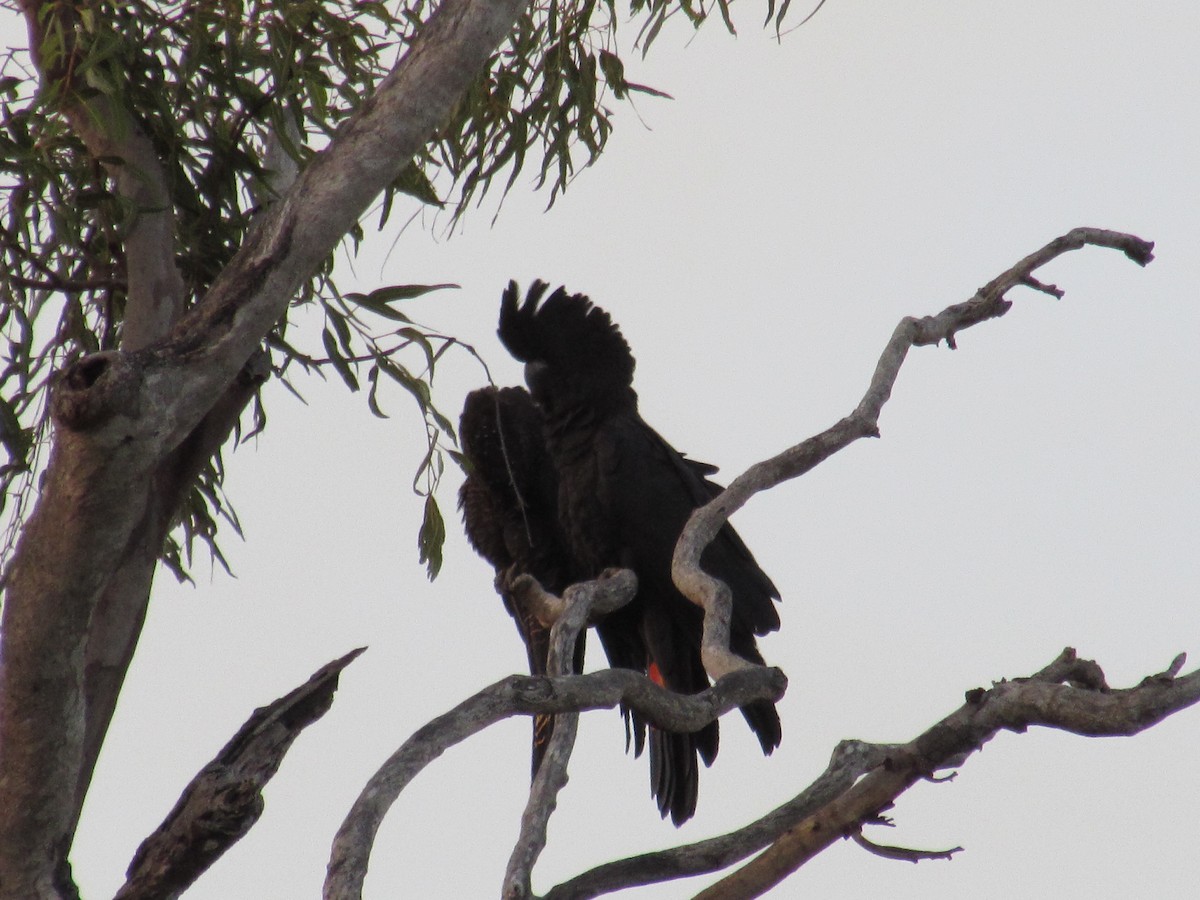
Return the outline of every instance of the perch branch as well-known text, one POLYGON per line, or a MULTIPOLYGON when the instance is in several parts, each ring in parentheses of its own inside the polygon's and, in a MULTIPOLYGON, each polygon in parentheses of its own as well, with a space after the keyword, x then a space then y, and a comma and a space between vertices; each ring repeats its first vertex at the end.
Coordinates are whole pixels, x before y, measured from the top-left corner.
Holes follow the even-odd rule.
POLYGON ((162 825, 139 847, 128 870, 126 883, 116 895, 116 900, 147 900, 164 897, 177 897, 252 827, 263 811, 262 790, 273 776, 299 733, 329 710, 341 671, 366 649, 361 647, 322 667, 304 684, 267 706, 256 710, 238 732, 188 786, 162 825))
POLYGON ((859 438, 879 436, 878 420, 910 347, 946 342, 953 350, 957 332, 1006 313, 1012 304, 1004 295, 1014 287, 1025 286, 1059 297, 1063 294, 1056 286, 1039 283, 1031 273, 1062 254, 1090 245, 1119 250, 1143 267, 1153 259, 1153 244, 1129 234, 1093 228, 1076 228, 1032 253, 979 289, 970 300, 948 307, 936 315, 919 318, 907 317, 899 323, 883 352, 865 395, 852 413, 823 432, 749 468, 714 499, 693 513, 675 548, 672 567, 673 580, 682 593, 705 610, 702 659, 709 674, 715 679, 732 670, 753 665, 729 651, 730 594, 727 586, 703 572, 699 564, 701 554, 727 520, 755 494, 802 475, 859 438))
MULTIPOLYGON (((503 900, 524 900, 530 896, 532 869, 545 846, 549 819, 556 806, 557 795, 568 782, 567 768, 577 735, 578 713, 572 712, 557 716, 548 746, 532 784, 528 801, 521 820, 521 828, 506 870, 502 891, 503 900)), ((571 586, 566 590, 551 629, 548 671, 551 676, 571 675, 575 648, 579 634, 585 629, 593 615, 606 615, 628 604, 636 594, 637 581, 633 571, 619 569, 606 571, 599 579, 571 586)), ((538 591, 543 613, 554 612, 549 593, 538 591)), ((526 584, 536 581, 526 576, 526 584)))
POLYGON ((452 746, 500 720, 515 715, 575 713, 595 709, 610 709, 622 704, 639 712, 650 723, 671 731, 695 732, 722 714, 756 700, 781 698, 786 687, 786 679, 778 669, 749 672, 736 672, 697 695, 681 695, 660 687, 645 676, 630 670, 610 669, 590 674, 553 677, 513 675, 495 683, 419 729, 381 767, 364 788, 334 838, 323 895, 326 900, 359 900, 374 839, 385 814, 405 787, 427 765, 452 746))

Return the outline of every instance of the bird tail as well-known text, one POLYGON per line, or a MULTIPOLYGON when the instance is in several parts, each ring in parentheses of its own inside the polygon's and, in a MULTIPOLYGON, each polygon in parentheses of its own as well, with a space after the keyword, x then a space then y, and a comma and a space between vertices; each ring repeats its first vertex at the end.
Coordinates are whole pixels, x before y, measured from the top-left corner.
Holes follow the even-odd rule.
MULTIPOLYGON (((555 718, 554 714, 539 714, 534 716, 533 727, 531 770, 531 779, 536 777, 547 750, 554 730, 555 718)), ((577 639, 571 673, 576 674, 582 673, 586 647, 586 632, 582 630, 577 639)), ((534 665, 531 656, 531 674, 546 674, 544 656, 541 662, 540 671, 532 671, 540 667, 534 665)))
POLYGON ((741 708, 741 712, 747 723, 758 739, 764 755, 769 755, 780 745, 782 736, 781 722, 775 705, 768 701, 757 701, 741 708))
MULTIPOLYGON (((699 774, 698 757, 707 766, 712 764, 717 754, 719 739, 719 726, 715 720, 696 733, 669 732, 653 726, 648 726, 648 734, 651 790, 663 818, 669 814, 674 825, 678 827, 693 816, 697 805, 699 774)), ((658 665, 651 661, 647 675, 660 686, 667 686, 658 665)))
MULTIPOLYGON (((781 721, 774 703, 765 700, 752 703, 741 708, 742 715, 756 736, 765 755, 769 755, 780 745, 782 737, 781 721)), ((765 665, 765 661, 757 646, 752 634, 736 633, 731 638, 731 646, 735 653, 748 661, 761 666, 765 665)))
POLYGON ((678 827, 694 815, 698 796, 698 773, 696 736, 691 734, 668 732, 650 725, 648 733, 651 789, 661 814, 664 818, 669 814, 674 825, 678 827))

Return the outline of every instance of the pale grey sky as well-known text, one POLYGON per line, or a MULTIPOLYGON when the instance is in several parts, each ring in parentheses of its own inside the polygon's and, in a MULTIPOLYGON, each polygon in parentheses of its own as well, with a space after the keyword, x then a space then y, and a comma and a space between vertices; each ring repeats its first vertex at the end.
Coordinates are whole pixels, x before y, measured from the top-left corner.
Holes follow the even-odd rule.
MULTIPOLYGON (((411 302, 414 318, 475 345, 501 384, 521 379, 493 335, 500 290, 509 277, 567 283, 613 313, 639 359, 636 381, 646 419, 688 455, 721 465, 725 477, 826 427, 855 406, 895 322, 958 302, 1027 253, 1078 224, 1130 231, 1157 242, 1157 260, 1144 271, 1112 251, 1079 251, 1039 273, 1068 292, 1063 300, 1017 291, 1010 315, 961 334, 958 348, 913 351, 881 420, 882 440, 858 443, 803 479, 755 500, 735 522, 784 595, 782 630, 762 643, 766 658, 788 672, 783 748, 765 760, 737 716, 724 724, 721 757, 702 775, 698 816, 679 832, 660 820, 648 793, 646 761, 626 757, 616 712, 588 714, 535 886, 543 889, 596 863, 740 826, 808 785, 843 737, 905 742, 960 705, 964 690, 1037 670, 1070 644, 1125 687, 1186 651, 1200 664, 1200 480, 1197 476, 1200 192, 1200 8, 1189 2, 831 3, 779 44, 758 28, 759 12, 742 8, 736 40, 713 23, 693 40, 668 28, 646 61, 628 59, 628 76, 674 95, 620 108, 609 150, 547 214, 522 177, 494 227, 489 204, 449 241, 417 226, 375 242, 354 264, 358 285, 457 281, 463 288, 411 302)), ((269 790, 263 820, 187 894, 196 900, 287 900, 318 895, 332 835, 364 781, 423 722, 523 664, 523 652, 483 563, 470 552, 452 518, 444 575, 428 584, 414 552, 419 505, 407 486, 421 451, 419 421, 399 395, 383 423, 338 384, 310 384, 306 408, 272 385, 269 431, 228 458, 229 482, 248 540, 224 542, 238 578, 200 572, 198 589, 160 578, 145 633, 90 796, 73 860, 85 897, 111 896, 137 843, 159 823, 184 785, 250 714, 353 646, 371 647, 344 675, 332 711, 299 739, 269 790)), ((1198 711, 1191 710, 1134 739, 1091 740, 1043 731, 997 738, 949 784, 920 786, 902 797, 879 841, 926 848, 966 847, 952 862, 888 863, 846 843, 829 849, 772 897, 1016 898, 1185 896, 1195 883, 1198 711)), ((528 724, 509 721, 438 759, 399 800, 376 843, 367 897, 495 897, 527 789, 528 724)), ((460 354, 440 370, 435 396, 449 410, 484 379, 477 363, 460 354)), ((627 894, 652 900, 691 897, 703 882, 683 882, 627 894)), ((441 492, 449 518, 458 477, 441 492)))

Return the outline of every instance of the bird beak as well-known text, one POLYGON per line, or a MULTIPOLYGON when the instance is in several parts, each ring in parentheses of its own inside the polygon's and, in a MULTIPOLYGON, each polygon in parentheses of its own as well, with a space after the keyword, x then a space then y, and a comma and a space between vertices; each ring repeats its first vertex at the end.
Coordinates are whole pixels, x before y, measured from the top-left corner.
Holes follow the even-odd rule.
POLYGON ((545 384, 546 380, 549 376, 549 367, 547 363, 537 360, 527 362, 524 368, 524 378, 527 386, 537 400, 538 394, 538 388, 540 384, 545 384))

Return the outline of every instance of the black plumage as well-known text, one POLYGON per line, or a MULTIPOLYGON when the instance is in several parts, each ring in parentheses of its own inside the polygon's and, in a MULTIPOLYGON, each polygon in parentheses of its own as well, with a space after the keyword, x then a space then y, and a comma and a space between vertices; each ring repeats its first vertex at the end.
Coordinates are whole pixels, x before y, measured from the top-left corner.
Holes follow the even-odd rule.
MULTIPOLYGON (((596 626, 612 665, 647 672, 673 690, 695 694, 710 684, 698 654, 704 613, 676 590, 670 572, 673 549, 691 512, 721 490, 706 477, 716 469, 685 459, 641 418, 632 384, 635 361, 616 324, 587 298, 560 288, 543 300, 548 285, 536 281, 522 303, 515 282, 503 294, 498 336, 514 357, 526 363, 526 382, 543 416, 547 448, 559 476, 558 511, 566 547, 583 577, 594 577, 610 565, 631 568, 640 580, 636 600, 596 626)), ((700 565, 732 590, 731 650, 748 660, 763 663, 754 637, 778 629, 777 591, 732 527, 725 525, 703 554, 700 565)), ((650 730, 651 786, 661 812, 679 825, 694 813, 698 786, 697 754, 708 765, 717 755, 719 733, 716 721, 694 735, 650 730)), ((781 727, 774 704, 761 701, 741 710, 767 754, 781 742, 781 727)), ((644 722, 633 716, 637 752, 643 747, 644 722)))
MULTIPOLYGON (((578 577, 566 549, 557 515, 558 481, 542 435, 542 416, 525 389, 487 387, 468 394, 460 420, 460 441, 467 464, 467 476, 459 492, 459 505, 467 538, 477 552, 491 563, 496 573, 496 585, 526 647, 530 674, 546 675, 550 631, 514 599, 508 587, 515 575, 530 574, 547 590, 558 595, 578 577)), ((536 774, 553 728, 552 716, 537 716, 534 721, 532 770, 536 774)), ((575 671, 581 671, 585 644, 581 634, 574 659, 575 671)))

